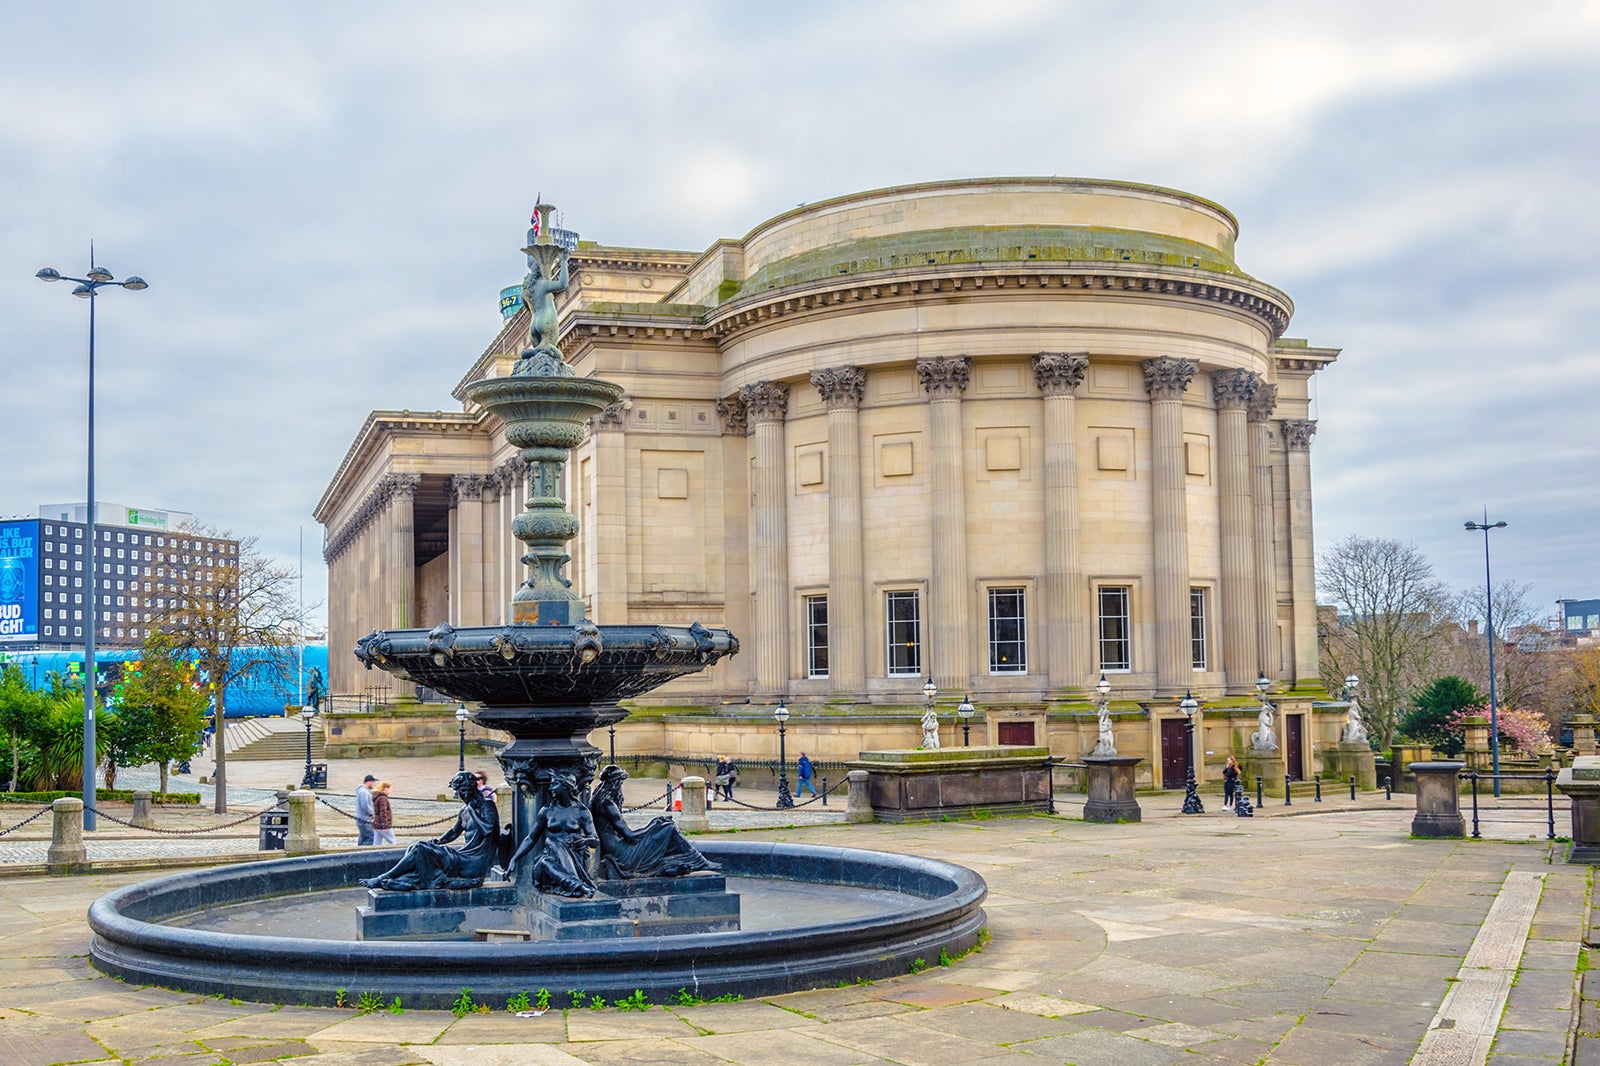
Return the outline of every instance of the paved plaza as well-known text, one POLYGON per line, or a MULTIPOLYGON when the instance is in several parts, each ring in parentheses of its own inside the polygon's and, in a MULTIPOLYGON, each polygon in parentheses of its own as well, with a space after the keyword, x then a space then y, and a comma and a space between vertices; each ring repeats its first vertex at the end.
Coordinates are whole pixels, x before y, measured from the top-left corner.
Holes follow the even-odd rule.
MULTIPOLYGON (((1378 795, 1269 806, 1257 819, 1236 819, 1208 794, 1209 814, 1185 819, 1170 796, 1142 797, 1147 819, 1141 824, 1095 825, 1078 821, 1072 796, 1061 796, 1063 814, 914 825, 845 825, 815 811, 724 814, 725 824, 754 838, 869 848, 949 859, 987 879, 990 940, 980 952, 892 980, 731 1003, 631 1011, 561 1010, 566 990, 554 989, 556 1008, 538 1017, 519 1017, 503 1008, 459 1018, 438 1010, 360 1015, 330 1004, 274 1007, 125 985, 88 968, 85 908, 101 893, 152 875, 105 859, 94 874, 51 878, 11 865, 0 878, 0 1065, 94 1062, 196 1066, 288 1059, 307 1066, 622 1064, 1074 1063, 1127 1065, 1552 1063, 1566 1061, 1588 927, 1589 870, 1564 864, 1565 844, 1545 841, 1543 824, 1506 822, 1500 840, 1412 841, 1408 803, 1378 795), (793 828, 759 828, 781 817, 793 828)), ((410 797, 454 768, 454 760, 419 759, 372 766, 410 797)), ((195 833, 182 853, 254 849, 253 825, 246 838, 195 833)), ((269 787, 283 767, 240 763, 230 768, 238 790, 269 787)), ((117 844, 162 845, 105 823, 88 841, 91 857, 117 844)), ((337 764, 328 799, 341 803, 365 767, 337 764)), ((629 801, 641 802, 664 782, 631 781, 629 801)), ((349 995, 385 992, 381 970, 349 995)), ((1575 1062, 1600 1062, 1580 1039, 1575 1062)))

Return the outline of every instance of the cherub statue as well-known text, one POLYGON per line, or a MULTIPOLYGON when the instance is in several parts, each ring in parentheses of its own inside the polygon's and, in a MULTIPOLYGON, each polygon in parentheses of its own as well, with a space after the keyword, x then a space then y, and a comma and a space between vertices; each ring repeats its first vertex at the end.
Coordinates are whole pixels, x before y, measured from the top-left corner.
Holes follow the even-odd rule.
POLYGON ((1363 720, 1358 699, 1353 693, 1350 697, 1347 724, 1341 739, 1343 743, 1356 744, 1368 744, 1368 736, 1363 720))
POLYGON ((560 245, 535 243, 528 248, 530 269, 523 282, 524 301, 529 310, 529 335, 527 347, 521 354, 513 373, 552 375, 562 363, 560 351, 555 344, 557 325, 555 295, 566 290, 569 282, 568 253, 560 245))
POLYGON ((1274 707, 1266 698, 1265 692, 1261 692, 1260 699, 1261 706, 1258 716, 1258 730, 1250 735, 1253 749, 1259 751, 1276 751, 1278 746, 1273 729, 1273 719, 1274 707))
POLYGON ((936 749, 940 747, 938 718, 934 709, 930 705, 925 711, 921 719, 921 726, 923 733, 921 747, 925 749, 936 749))

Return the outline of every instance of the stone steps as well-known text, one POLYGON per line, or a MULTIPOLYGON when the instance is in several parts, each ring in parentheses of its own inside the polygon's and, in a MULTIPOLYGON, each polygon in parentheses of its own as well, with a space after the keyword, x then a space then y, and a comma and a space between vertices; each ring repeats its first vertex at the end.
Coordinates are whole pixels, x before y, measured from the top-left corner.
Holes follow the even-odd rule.
MULTIPOLYGON (((299 718, 258 717, 245 719, 229 720, 226 727, 225 753, 228 759, 250 761, 305 759, 305 723, 299 718)), ((325 759, 324 740, 319 717, 312 720, 312 757, 314 761, 325 759)))

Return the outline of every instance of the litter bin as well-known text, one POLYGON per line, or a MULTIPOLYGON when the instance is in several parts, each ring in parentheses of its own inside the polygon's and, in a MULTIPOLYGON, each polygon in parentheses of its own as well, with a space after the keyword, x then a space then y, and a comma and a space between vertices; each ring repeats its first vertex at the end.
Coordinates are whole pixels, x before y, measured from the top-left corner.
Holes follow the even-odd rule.
POLYGON ((285 850, 289 827, 289 814, 285 809, 274 808, 262 813, 259 818, 259 840, 258 851, 276 850, 285 850))
POLYGON ((312 774, 311 787, 314 789, 326 789, 328 773, 326 763, 314 763, 312 766, 312 774))

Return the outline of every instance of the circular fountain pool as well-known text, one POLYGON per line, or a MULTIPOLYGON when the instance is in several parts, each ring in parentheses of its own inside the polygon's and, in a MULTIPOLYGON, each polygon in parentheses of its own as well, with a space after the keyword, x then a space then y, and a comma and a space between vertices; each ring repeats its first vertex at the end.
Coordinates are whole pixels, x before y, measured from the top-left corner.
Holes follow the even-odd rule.
POLYGON ((90 908, 91 960, 99 970, 138 983, 275 1003, 330 1005, 340 989, 352 996, 368 991, 416 1008, 448 1008, 465 986, 486 1003, 545 988, 558 998, 576 990, 614 1000, 640 990, 659 1003, 683 989, 696 996, 764 995, 907 973, 917 959, 962 952, 975 944, 985 923, 983 878, 962 867, 938 861, 878 852, 807 845, 705 841, 698 848, 722 867, 730 890, 742 894, 744 920, 738 931, 599 940, 498 942, 355 940, 355 909, 365 898, 355 879, 382 871, 395 857, 393 850, 288 858, 168 876, 114 891, 90 908))

